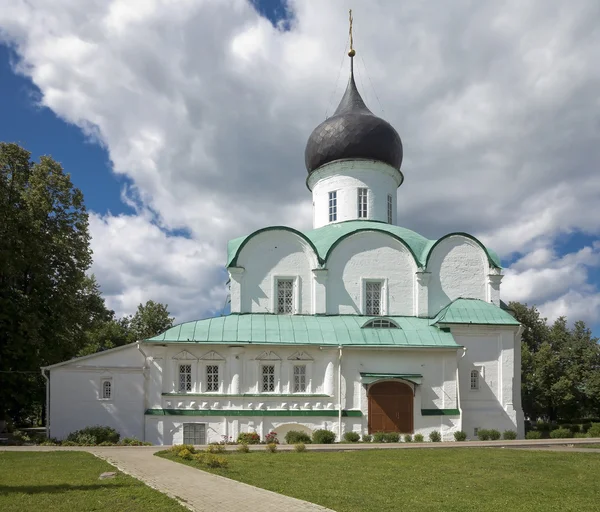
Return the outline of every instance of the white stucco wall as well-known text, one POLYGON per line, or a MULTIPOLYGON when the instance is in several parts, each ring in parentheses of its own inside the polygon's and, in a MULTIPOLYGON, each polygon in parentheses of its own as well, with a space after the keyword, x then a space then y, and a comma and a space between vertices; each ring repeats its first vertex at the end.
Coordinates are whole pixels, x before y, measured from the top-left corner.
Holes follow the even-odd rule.
POLYGON ((520 341, 515 327, 453 326, 452 331, 457 342, 465 347, 466 353, 458 360, 460 376, 460 395, 463 414, 463 428, 469 437, 473 438, 475 428, 517 431, 521 438, 524 434, 523 414, 521 407, 520 382, 520 341), (482 368, 479 389, 471 390, 470 371, 482 368))
POLYGON ((328 260, 328 272, 326 298, 327 314, 364 314, 364 279, 382 280, 384 284, 385 310, 387 315, 405 315, 409 316, 414 314, 414 293, 416 265, 412 256, 405 246, 388 235, 377 232, 360 232, 345 239, 336 246, 328 260))
POLYGON ((449 303, 458 298, 472 298, 487 301, 488 295, 486 288, 488 278, 489 266, 486 254, 478 244, 469 238, 456 234, 445 239, 435 246, 430 256, 427 269, 430 274, 428 286, 428 315, 433 316, 449 303))
POLYGON ((345 160, 328 164, 313 172, 308 180, 308 184, 313 194, 313 227, 317 228, 329 224, 329 192, 337 191, 337 218, 335 222, 339 222, 358 219, 358 188, 368 188, 367 211, 367 217, 360 220, 375 220, 388 223, 388 212, 387 207, 388 195, 392 196, 392 224, 396 224, 397 212, 397 189, 400 184, 401 177, 398 171, 388 165, 381 162, 366 160, 345 160))
MULTIPOLYGON (((238 257, 238 266, 244 268, 240 289, 241 297, 240 306, 243 313, 250 312, 265 313, 274 311, 275 287, 277 278, 292 278, 296 279, 295 290, 295 314, 312 314, 312 300, 313 278, 312 269, 318 267, 316 255, 310 246, 300 237, 292 232, 281 230, 268 230, 254 236, 245 244, 238 257)), ((236 302, 232 296, 232 305, 236 302)))
POLYGON ((121 350, 111 351, 55 368, 50 370, 50 436, 62 439, 75 430, 94 425, 110 426, 119 431, 122 437, 132 436, 142 440, 144 433, 144 412, 145 408, 144 395, 145 381, 143 371, 144 359, 134 345, 121 350), (112 387, 112 398, 108 400, 101 399, 101 383, 105 379, 111 379, 112 387))

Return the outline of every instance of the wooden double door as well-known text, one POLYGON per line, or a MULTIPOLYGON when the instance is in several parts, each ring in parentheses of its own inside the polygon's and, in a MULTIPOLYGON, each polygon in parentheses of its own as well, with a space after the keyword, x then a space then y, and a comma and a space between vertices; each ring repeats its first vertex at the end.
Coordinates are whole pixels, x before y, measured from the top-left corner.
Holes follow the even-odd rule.
POLYGON ((395 381, 387 381, 372 385, 369 389, 368 396, 368 423, 369 433, 382 432, 389 432, 412 433, 414 428, 413 419, 413 402, 414 400, 413 391, 410 386, 404 383, 395 381))

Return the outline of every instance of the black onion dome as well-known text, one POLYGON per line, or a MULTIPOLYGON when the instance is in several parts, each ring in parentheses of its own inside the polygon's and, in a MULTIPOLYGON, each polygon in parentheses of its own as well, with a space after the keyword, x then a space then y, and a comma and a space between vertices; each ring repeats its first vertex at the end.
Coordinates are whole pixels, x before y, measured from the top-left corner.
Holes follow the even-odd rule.
POLYGON ((386 121, 376 116, 368 109, 358 91, 351 71, 350 79, 344 95, 334 114, 314 129, 308 140, 305 151, 305 163, 309 174, 323 165, 341 159, 371 159, 386 163, 399 170, 402 162, 403 152, 401 140, 395 129, 386 121))

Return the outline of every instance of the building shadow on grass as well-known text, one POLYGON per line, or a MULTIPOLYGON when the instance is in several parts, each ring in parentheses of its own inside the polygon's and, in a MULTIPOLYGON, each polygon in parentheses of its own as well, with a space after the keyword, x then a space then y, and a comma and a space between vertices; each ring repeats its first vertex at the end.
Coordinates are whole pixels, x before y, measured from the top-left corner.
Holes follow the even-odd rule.
POLYGON ((0 496, 12 494, 27 494, 60 493, 74 491, 94 491, 106 488, 113 489, 121 487, 130 487, 130 485, 124 484, 119 484, 97 483, 99 484, 83 485, 57 484, 58 485, 41 485, 37 486, 33 485, 13 486, 0 485, 0 496))

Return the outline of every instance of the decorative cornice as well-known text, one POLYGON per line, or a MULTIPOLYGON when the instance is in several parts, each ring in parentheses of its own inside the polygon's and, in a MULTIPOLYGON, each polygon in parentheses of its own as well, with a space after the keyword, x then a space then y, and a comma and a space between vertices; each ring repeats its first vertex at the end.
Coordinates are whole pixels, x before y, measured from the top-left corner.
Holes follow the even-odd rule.
MULTIPOLYGON (((339 410, 252 410, 228 409, 218 410, 164 409, 147 409, 144 415, 159 416, 211 416, 230 417, 234 416, 238 417, 243 416, 275 416, 298 417, 302 416, 323 417, 338 417, 339 410)), ((341 412, 343 417, 362 417, 363 413, 359 410, 342 410, 341 412)))

